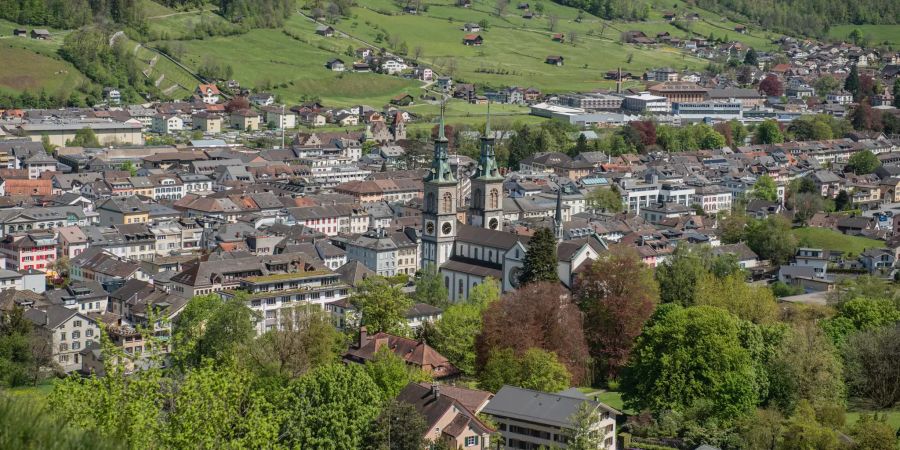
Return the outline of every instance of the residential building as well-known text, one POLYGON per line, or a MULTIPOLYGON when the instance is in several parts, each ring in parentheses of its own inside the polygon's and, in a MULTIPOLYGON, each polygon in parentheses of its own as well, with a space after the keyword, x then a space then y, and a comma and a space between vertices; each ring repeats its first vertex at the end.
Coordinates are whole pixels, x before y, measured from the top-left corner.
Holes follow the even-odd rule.
POLYGON ((50 305, 41 309, 33 308, 25 311, 25 317, 31 321, 42 336, 48 340, 54 360, 58 363, 64 372, 68 373, 81 369, 81 360, 79 352, 90 345, 89 343, 99 343, 100 335, 100 330, 97 322, 88 316, 77 311, 61 305, 50 305))

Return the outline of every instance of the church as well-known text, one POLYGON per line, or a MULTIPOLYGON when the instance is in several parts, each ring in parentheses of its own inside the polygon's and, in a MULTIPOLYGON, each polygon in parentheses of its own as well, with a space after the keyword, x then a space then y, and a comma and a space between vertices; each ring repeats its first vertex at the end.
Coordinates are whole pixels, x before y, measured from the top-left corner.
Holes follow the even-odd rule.
MULTIPOLYGON (((504 231, 503 188, 504 178, 495 159, 495 141, 490 129, 490 114, 489 110, 484 134, 480 143, 480 155, 476 169, 469 180, 471 184, 471 195, 466 209, 460 211, 459 184, 449 161, 449 140, 445 137, 443 107, 442 108, 431 168, 424 178, 424 199, 422 215, 422 268, 437 267, 452 301, 460 301, 467 298, 471 289, 490 277, 499 281, 503 292, 514 290, 518 285, 530 237, 504 231), (461 216, 465 217, 465 222, 459 220, 461 216)), ((557 238, 558 274, 564 286, 571 287, 574 275, 578 269, 594 260, 608 248, 605 242, 595 235, 564 241, 562 206, 562 192, 558 192, 554 231, 557 238)))

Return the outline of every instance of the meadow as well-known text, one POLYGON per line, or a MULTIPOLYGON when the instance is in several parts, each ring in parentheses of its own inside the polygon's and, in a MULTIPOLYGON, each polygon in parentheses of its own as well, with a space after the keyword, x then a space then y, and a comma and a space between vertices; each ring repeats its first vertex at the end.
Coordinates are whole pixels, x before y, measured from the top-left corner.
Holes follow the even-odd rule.
POLYGON ((896 25, 842 25, 830 27, 828 35, 836 40, 849 41, 848 35, 855 29, 859 29, 862 32, 864 37, 868 38, 873 44, 879 44, 886 43, 895 47, 900 43, 900 26, 896 25))

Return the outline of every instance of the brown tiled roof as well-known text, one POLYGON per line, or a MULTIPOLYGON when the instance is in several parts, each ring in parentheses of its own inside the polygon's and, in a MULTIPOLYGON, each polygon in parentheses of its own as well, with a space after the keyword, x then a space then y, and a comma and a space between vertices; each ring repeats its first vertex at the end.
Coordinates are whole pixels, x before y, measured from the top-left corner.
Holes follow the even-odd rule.
POLYGON ((33 180, 27 179, 6 179, 5 188, 6 195, 52 195, 52 181, 49 179, 37 179, 33 180))
POLYGON ((373 359, 378 349, 386 344, 390 350, 409 364, 420 368, 431 374, 436 379, 446 378, 458 375, 460 371, 446 358, 426 343, 407 338, 380 332, 368 338, 362 346, 351 347, 345 355, 346 359, 358 362, 368 361, 373 359))

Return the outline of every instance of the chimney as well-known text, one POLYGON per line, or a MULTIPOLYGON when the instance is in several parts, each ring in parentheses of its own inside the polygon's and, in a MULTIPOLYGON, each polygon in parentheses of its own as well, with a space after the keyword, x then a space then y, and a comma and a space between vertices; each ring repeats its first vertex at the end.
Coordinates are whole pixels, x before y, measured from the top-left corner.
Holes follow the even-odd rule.
POLYGON ((368 339, 367 333, 367 329, 365 326, 361 326, 359 332, 359 347, 361 348, 367 343, 368 339))
POLYGON ((440 392, 439 387, 436 383, 432 383, 431 387, 430 392, 434 400, 438 400, 440 395, 440 392))

